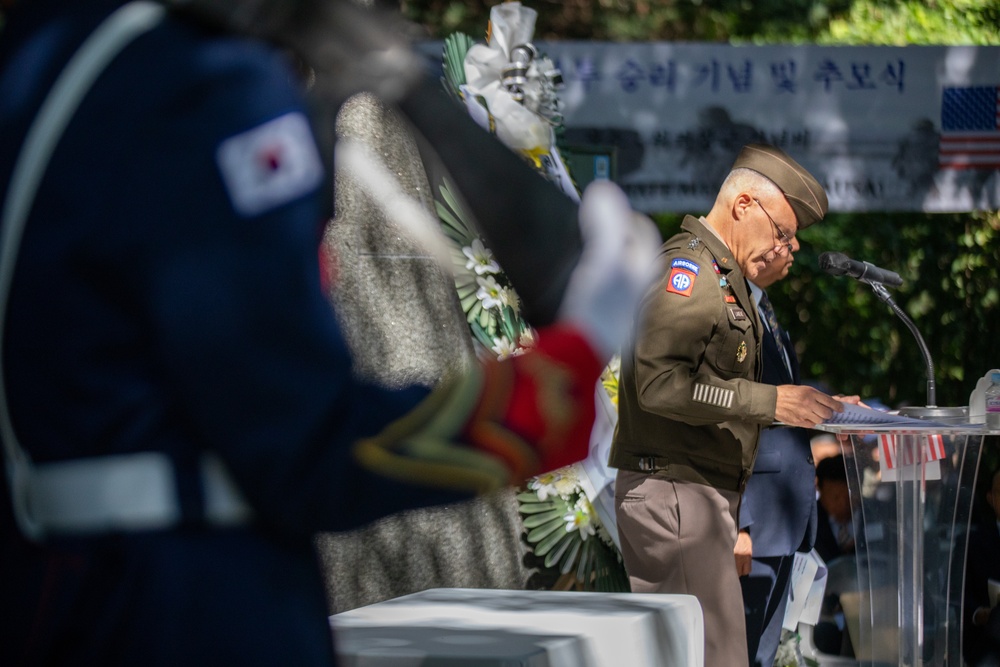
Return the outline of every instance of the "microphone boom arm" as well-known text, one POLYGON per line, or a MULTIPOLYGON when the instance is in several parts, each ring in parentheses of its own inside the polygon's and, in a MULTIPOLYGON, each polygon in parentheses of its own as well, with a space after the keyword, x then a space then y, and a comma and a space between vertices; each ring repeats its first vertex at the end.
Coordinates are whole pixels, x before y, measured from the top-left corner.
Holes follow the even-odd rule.
POLYGON ((927 407, 936 407, 936 390, 933 361, 929 350, 917 327, 901 308, 895 303, 887 289, 881 283, 867 280, 862 280, 870 285, 876 296, 890 307, 893 311, 906 325, 916 339, 924 359, 927 378, 927 407))

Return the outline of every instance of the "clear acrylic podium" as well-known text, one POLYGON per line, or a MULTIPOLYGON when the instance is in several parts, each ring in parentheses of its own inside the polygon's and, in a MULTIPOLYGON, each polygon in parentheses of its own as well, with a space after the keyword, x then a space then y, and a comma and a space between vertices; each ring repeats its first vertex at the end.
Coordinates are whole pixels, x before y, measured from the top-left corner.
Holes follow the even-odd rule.
POLYGON ((985 436, 1000 434, 981 425, 929 426, 909 423, 878 425, 863 424, 821 425, 816 429, 850 437, 841 439, 854 515, 857 582, 856 590, 845 590, 840 597, 856 657, 861 666, 961 667, 962 602, 967 540, 976 477, 985 436), (872 461, 876 447, 885 465, 883 446, 895 445, 893 481, 875 482, 872 461))

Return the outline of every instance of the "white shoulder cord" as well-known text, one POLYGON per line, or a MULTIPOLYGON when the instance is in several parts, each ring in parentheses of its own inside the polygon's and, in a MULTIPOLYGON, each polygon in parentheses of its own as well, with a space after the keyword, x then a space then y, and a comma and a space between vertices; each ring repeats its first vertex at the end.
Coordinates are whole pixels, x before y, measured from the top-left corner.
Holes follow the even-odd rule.
MULTIPOLYGON (((138 0, 115 10, 84 42, 58 77, 30 128, 14 169, 0 221, 0 345, 4 329, 9 292, 25 223, 38 187, 52 153, 82 99, 105 68, 122 49, 134 39, 158 25, 167 11, 163 6, 147 0, 138 0)), ((0 353, 0 434, 3 440, 5 461, 15 515, 22 531, 29 537, 41 537, 45 527, 34 519, 28 499, 33 466, 30 458, 17 441, 11 421, 4 378, 3 359, 0 353)))

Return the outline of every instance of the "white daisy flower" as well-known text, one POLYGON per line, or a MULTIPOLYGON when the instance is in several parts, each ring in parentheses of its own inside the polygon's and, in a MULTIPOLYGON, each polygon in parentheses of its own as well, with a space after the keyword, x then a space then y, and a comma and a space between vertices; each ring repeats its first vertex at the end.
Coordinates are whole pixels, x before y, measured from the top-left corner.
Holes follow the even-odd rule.
POLYGON ((503 307, 506 297, 504 288, 498 284, 491 275, 485 278, 479 277, 477 281, 479 288, 476 294, 477 297, 482 303, 483 308, 487 309, 503 307))
POLYGON ((576 504, 563 518, 566 524, 565 528, 566 532, 579 531, 581 539, 585 540, 589 537, 596 534, 596 529, 589 508, 589 503, 585 498, 581 498, 576 504))
POLYGON ((468 259, 465 265, 465 269, 474 270, 477 275, 500 273, 499 263, 495 260, 490 250, 486 248, 480 239, 476 237, 471 246, 466 246, 462 248, 462 252, 468 259))

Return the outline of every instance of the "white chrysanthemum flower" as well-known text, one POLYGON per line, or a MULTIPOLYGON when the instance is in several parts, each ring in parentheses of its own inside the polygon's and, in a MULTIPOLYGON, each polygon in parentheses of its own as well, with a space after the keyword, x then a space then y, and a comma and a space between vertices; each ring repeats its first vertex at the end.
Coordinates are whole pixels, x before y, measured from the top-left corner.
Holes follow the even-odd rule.
POLYGON ((536 334, 532 328, 528 328, 520 334, 518 341, 519 346, 523 348, 531 348, 535 346, 537 342, 536 334))
POLYGON ((476 237, 471 246, 466 246, 462 248, 462 252, 468 259, 464 267, 469 270, 474 270, 477 275, 491 274, 500 273, 500 268, 498 262, 494 259, 492 251, 486 248, 480 239, 476 237))
POLYGON ((581 490, 578 479, 572 467, 565 468, 554 482, 556 489, 560 496, 568 500, 572 497, 578 494, 581 490))
POLYGON ((512 289, 502 289, 500 297, 504 305, 512 309, 516 315, 520 313, 520 299, 516 292, 512 289))
POLYGON ((485 278, 481 277, 477 278, 477 282, 479 286, 476 296, 482 303, 483 308, 487 309, 503 307, 506 297, 504 293, 506 290, 496 282, 492 275, 485 278))
POLYGON ((515 344, 508 340, 506 336, 501 336, 503 337, 493 339, 494 344, 492 348, 492 351, 497 354, 497 359, 501 361, 516 354, 517 350, 515 344))
POLYGON ((558 473, 547 473, 533 478, 528 483, 528 488, 534 491, 539 500, 544 501, 551 497, 558 495, 555 483, 559 477, 558 473))

